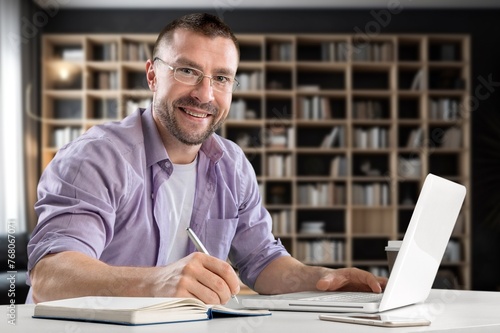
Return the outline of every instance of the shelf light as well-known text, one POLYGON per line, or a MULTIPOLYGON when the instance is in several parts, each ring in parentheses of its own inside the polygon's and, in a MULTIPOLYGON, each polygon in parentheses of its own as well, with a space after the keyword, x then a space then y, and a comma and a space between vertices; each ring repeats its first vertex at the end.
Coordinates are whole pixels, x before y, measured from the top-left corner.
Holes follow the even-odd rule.
POLYGON ((68 68, 67 67, 63 67, 59 69, 59 78, 64 81, 68 81, 68 80, 70 76, 70 72, 68 68))

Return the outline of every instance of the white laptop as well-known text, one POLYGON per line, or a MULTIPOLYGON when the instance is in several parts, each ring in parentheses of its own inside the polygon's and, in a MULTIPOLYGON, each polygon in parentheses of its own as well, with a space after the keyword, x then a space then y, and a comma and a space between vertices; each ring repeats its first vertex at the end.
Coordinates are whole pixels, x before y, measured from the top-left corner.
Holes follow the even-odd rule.
POLYGON ((390 276, 385 290, 382 294, 345 292, 302 292, 269 296, 260 295, 246 298, 242 300, 242 306, 249 308, 263 308, 275 310, 330 312, 351 312, 372 313, 384 311, 425 301, 430 292, 440 264, 465 197, 466 190, 464 186, 429 173, 425 180, 390 276))

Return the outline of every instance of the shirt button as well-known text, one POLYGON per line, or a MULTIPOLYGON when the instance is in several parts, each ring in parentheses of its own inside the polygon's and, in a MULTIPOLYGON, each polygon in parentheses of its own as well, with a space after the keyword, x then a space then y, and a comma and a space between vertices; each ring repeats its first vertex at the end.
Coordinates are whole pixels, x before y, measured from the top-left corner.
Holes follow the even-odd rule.
POLYGON ((162 167, 163 170, 170 174, 172 173, 173 169, 172 163, 169 161, 165 161, 162 167))

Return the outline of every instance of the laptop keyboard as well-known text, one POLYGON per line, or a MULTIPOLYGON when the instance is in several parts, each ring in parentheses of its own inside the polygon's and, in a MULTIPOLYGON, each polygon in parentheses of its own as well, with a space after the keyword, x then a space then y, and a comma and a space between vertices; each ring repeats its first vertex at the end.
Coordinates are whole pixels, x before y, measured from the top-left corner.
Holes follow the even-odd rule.
POLYGON ((375 302, 379 302, 384 294, 371 293, 363 292, 336 292, 330 294, 318 296, 303 298, 299 299, 302 301, 310 301, 333 302, 349 302, 358 303, 375 302))

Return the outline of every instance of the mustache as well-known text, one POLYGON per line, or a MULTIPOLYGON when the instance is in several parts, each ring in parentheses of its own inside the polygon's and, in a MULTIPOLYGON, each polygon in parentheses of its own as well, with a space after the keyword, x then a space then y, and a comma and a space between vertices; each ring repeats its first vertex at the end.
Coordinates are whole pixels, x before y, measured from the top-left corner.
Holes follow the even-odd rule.
POLYGON ((217 116, 218 112, 218 108, 213 105, 210 103, 200 103, 195 99, 189 96, 184 96, 174 101, 173 104, 174 107, 192 107, 197 108, 203 110, 212 115, 217 116))

